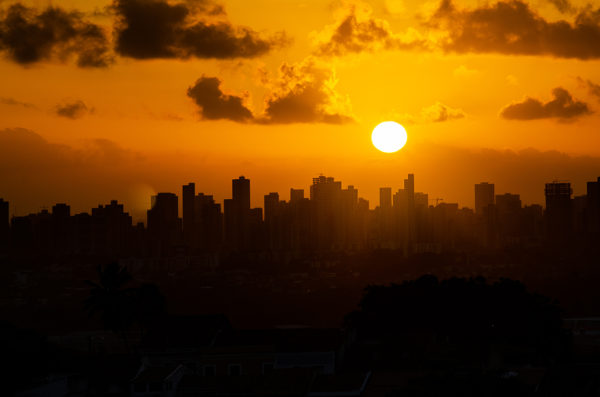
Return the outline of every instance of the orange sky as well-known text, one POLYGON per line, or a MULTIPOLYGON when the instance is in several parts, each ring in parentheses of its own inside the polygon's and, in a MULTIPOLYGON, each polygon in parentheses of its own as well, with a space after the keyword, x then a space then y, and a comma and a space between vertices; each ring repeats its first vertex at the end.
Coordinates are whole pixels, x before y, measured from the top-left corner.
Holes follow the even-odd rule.
POLYGON ((556 179, 572 181, 576 194, 585 193, 585 182, 600 176, 600 9, 596 3, 557 1, 428 1, 390 0, 370 1, 282 1, 278 0, 232 1, 193 0, 37 1, 17 2, 4 0, 0 4, 0 196, 11 201, 11 212, 21 215, 61 201, 69 202, 78 212, 117 197, 140 220, 154 191, 180 191, 182 183, 196 182, 198 191, 214 194, 219 202, 230 196, 231 179, 243 174, 252 180, 252 205, 262 207, 262 196, 274 190, 287 200, 290 187, 308 189, 312 177, 322 173, 356 186, 374 208, 380 186, 400 187, 408 171, 416 173, 416 190, 472 207, 474 182, 496 182, 496 193, 520 193, 524 203, 543 202, 543 183, 556 179), (377 122, 394 119, 406 127, 409 139, 404 149, 394 154, 379 153, 370 143, 370 133, 377 122))

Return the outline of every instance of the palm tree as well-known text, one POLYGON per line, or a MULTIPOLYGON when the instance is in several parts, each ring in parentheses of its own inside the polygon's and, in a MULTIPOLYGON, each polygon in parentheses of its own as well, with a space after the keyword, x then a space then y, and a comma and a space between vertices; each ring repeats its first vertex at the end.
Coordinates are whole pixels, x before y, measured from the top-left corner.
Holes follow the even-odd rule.
POLYGON ((114 262, 103 267, 98 265, 98 273, 99 283, 88 280, 84 281, 91 287, 90 295, 85 301, 85 310, 89 312, 90 317, 99 312, 105 329, 109 329, 122 337, 126 347, 129 351, 129 345, 127 337, 127 331, 131 325, 134 319, 135 307, 135 289, 124 287, 133 279, 126 267, 121 267, 118 263, 114 262))

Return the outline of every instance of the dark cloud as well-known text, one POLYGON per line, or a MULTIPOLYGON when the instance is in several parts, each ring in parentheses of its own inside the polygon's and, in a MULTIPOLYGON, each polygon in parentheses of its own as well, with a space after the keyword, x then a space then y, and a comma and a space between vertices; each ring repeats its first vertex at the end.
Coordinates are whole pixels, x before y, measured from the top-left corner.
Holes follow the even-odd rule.
POLYGON ((448 38, 440 44, 444 50, 462 53, 495 53, 525 55, 546 55, 565 58, 592 59, 600 57, 600 10, 586 9, 577 14, 573 23, 563 21, 549 22, 531 9, 527 3, 519 0, 502 1, 471 10, 457 9, 451 0, 444 0, 430 21, 429 25, 447 31, 448 38))
POLYGON ((576 78, 578 79, 579 83, 586 87, 591 95, 595 96, 596 98, 600 100, 600 85, 595 83, 590 80, 585 80, 580 77, 576 78))
POLYGON ((276 82, 272 83, 265 77, 264 83, 271 86, 266 101, 265 113, 261 116, 255 115, 250 109, 244 105, 244 97, 226 94, 220 88, 221 81, 215 77, 203 77, 197 80, 195 84, 188 88, 187 94, 199 107, 202 118, 207 120, 226 119, 238 122, 268 124, 313 123, 341 124, 353 122, 353 118, 349 114, 349 101, 337 93, 334 88, 336 82, 332 71, 321 66, 317 66, 313 58, 308 58, 301 62, 293 65, 283 64, 280 70, 280 76, 276 82))
POLYGON ((281 68, 280 80, 272 93, 267 99, 266 104, 265 117, 258 121, 265 123, 317 123, 342 124, 352 122, 353 118, 349 114, 349 104, 347 99, 340 96, 334 89, 335 79, 332 71, 324 67, 317 65, 313 59, 309 58, 298 64, 292 65, 284 64, 281 68))
POLYGON ((13 98, 5 97, 0 97, 0 104, 16 106, 21 106, 27 108, 33 109, 37 107, 36 106, 30 103, 19 101, 13 98))
POLYGON ((99 138, 87 141, 84 149, 78 149, 65 145, 48 142, 45 138, 31 130, 23 128, 8 128, 0 130, 0 171, 0 180, 9 174, 8 169, 16 173, 27 172, 51 172, 57 169, 70 169, 77 168, 85 164, 98 164, 104 168, 108 162, 115 163, 141 159, 139 154, 123 148, 111 141, 99 138))
POLYGON ((6 53, 11 60, 23 65, 32 64, 43 60, 56 59, 63 61, 75 56, 79 67, 104 67, 109 65, 112 61, 109 51, 108 41, 103 31, 99 26, 86 21, 80 13, 66 11, 58 7, 50 6, 41 12, 18 3, 11 5, 1 17, 0 22, 0 50, 6 53))
POLYGON ((327 32, 325 41, 320 44, 318 51, 319 55, 339 56, 351 53, 370 52, 381 49, 385 50, 400 49, 408 49, 427 48, 426 41, 418 38, 408 36, 403 38, 393 33, 385 20, 374 18, 370 15, 370 10, 363 11, 361 14, 357 12, 356 6, 352 6, 348 13, 335 27, 332 32, 327 32))
POLYGON ((556 7, 556 9, 562 13, 570 13, 575 11, 575 8, 574 8, 569 0, 547 0, 556 7))
POLYGON ((200 108, 200 113, 203 119, 213 120, 222 119, 226 119, 238 122, 247 122, 252 121, 253 117, 252 112, 244 105, 242 97, 224 94, 220 88, 221 81, 215 77, 201 77, 194 85, 188 88, 187 94, 200 108))
POLYGON ((223 8, 208 1, 191 1, 172 4, 165 0, 114 0, 113 7, 117 15, 116 40, 116 50, 120 55, 140 59, 163 58, 189 58, 189 57, 222 59, 255 57, 263 54, 287 41, 283 34, 269 38, 264 38, 247 27, 235 27, 223 20, 218 20, 213 23, 206 20, 198 20, 198 17, 212 17, 223 14, 223 8))
POLYGON ((558 118, 562 120, 571 120, 584 115, 591 114, 592 112, 586 103, 574 99, 568 91, 560 87, 556 87, 552 92, 554 99, 545 103, 533 98, 527 98, 522 102, 511 104, 504 108, 500 113, 503 118, 515 120, 528 120, 550 118, 558 118))
POLYGON ((65 117, 71 119, 77 119, 83 117, 85 114, 93 111, 93 109, 88 107, 84 102, 80 100, 76 100, 76 101, 56 106, 56 114, 62 117, 65 117))
MULTIPOLYGON (((87 211, 101 203, 105 203, 113 199, 125 200, 127 210, 136 214, 131 205, 138 202, 128 192, 141 181, 153 178, 156 173, 154 167, 139 153, 122 147, 111 141, 100 139, 85 140, 80 148, 51 142, 35 132, 24 128, 0 129, 0 196, 11 201, 11 210, 18 215, 24 215, 32 211, 39 211, 41 206, 48 206, 58 202, 68 202, 72 207, 72 212, 87 211)), ((138 207, 140 219, 145 219, 145 210, 151 191, 140 197, 138 207)), ((164 161, 160 166, 169 167, 168 162, 164 161)))

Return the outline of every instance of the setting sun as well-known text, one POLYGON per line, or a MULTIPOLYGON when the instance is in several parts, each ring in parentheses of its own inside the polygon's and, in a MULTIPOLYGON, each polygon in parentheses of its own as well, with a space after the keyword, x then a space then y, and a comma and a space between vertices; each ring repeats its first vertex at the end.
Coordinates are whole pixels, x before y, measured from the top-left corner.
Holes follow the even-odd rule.
POLYGON ((380 151, 387 153, 392 153, 401 149, 407 143, 407 133, 403 126, 393 121, 387 121, 379 124, 374 128, 371 136, 373 144, 380 151))

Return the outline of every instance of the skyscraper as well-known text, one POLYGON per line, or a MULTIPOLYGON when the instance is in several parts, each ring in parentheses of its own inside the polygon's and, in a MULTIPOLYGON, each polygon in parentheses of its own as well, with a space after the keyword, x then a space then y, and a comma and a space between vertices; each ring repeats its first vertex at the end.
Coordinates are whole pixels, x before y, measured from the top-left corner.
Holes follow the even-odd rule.
POLYGON ((475 185, 475 211, 477 215, 482 216, 485 208, 494 203, 494 184, 483 182, 475 185))
POLYGON ((521 207, 522 209, 520 195, 516 194, 505 193, 505 194, 495 196, 495 202, 498 234, 504 244, 518 242, 520 235, 521 207))
POLYGON ((545 184, 545 190, 546 208, 545 215, 548 237, 551 243, 565 242, 570 239, 570 234, 572 230, 572 199, 571 201, 572 189, 570 183, 566 182, 558 182, 554 182, 545 184))
POLYGON ((587 182, 587 201, 588 227, 588 231, 594 236, 592 237, 596 239, 600 238, 600 177, 598 177, 596 181, 587 182))
POLYGON ((413 200, 414 202, 414 174, 408 174, 408 175, 407 179, 404 179, 404 190, 406 190, 408 195, 409 200, 413 200))
POLYGON ((194 199, 194 244, 192 248, 197 248, 202 252, 217 252, 221 246, 223 238, 223 217, 220 204, 216 204, 212 195, 205 195, 199 192, 194 199))
POLYGON ((264 218, 267 223, 271 222, 277 211, 280 202, 279 197, 279 193, 273 192, 264 196, 264 218))
POLYGON ((244 176, 241 176, 237 179, 232 179, 232 197, 234 201, 239 208, 243 210, 250 210, 250 180, 245 178, 244 176))
POLYGON ((107 205, 100 205, 92 210, 91 228, 93 251, 107 253, 114 255, 123 254, 131 251, 132 236, 131 232, 132 224, 132 218, 124 209, 123 204, 119 204, 117 200, 113 200, 107 205))
POLYGON ((159 193, 152 197, 151 209, 147 211, 147 221, 148 233, 156 251, 156 255, 161 255, 172 249, 176 245, 180 243, 181 227, 181 220, 178 216, 178 196, 172 193, 159 193))
POLYGON ((312 235, 316 238, 316 246, 320 249, 330 249, 337 247, 341 244, 342 213, 341 200, 341 181, 335 181, 333 177, 326 177, 322 175, 313 179, 313 183, 310 188, 310 199, 312 206, 314 219, 312 235))
POLYGON ((415 187, 414 174, 408 174, 408 178, 404 180, 404 189, 406 193, 407 203, 407 238, 405 241, 405 254, 408 254, 411 246, 414 241, 416 232, 415 217, 415 187))
POLYGON ((250 236, 250 180, 245 178, 243 175, 236 179, 232 179, 232 199, 225 200, 225 233, 227 244, 232 248, 238 250, 245 250, 249 248, 250 236))
POLYGON ((304 189, 295 189, 291 188, 290 191, 290 202, 292 203, 296 203, 301 201, 304 200, 304 189))
POLYGON ((381 209, 390 209, 392 205, 392 188, 390 187, 381 187, 380 190, 380 199, 379 201, 380 205, 379 205, 381 209))
POLYGON ((9 227, 9 205, 8 201, 4 201, 3 199, 0 199, 0 249, 4 245, 8 245, 9 227))
POLYGON ((194 231, 195 209, 195 183, 188 183, 187 185, 183 185, 182 190, 182 197, 183 221, 182 221, 184 241, 190 247, 194 246, 194 238, 196 234, 194 231))

